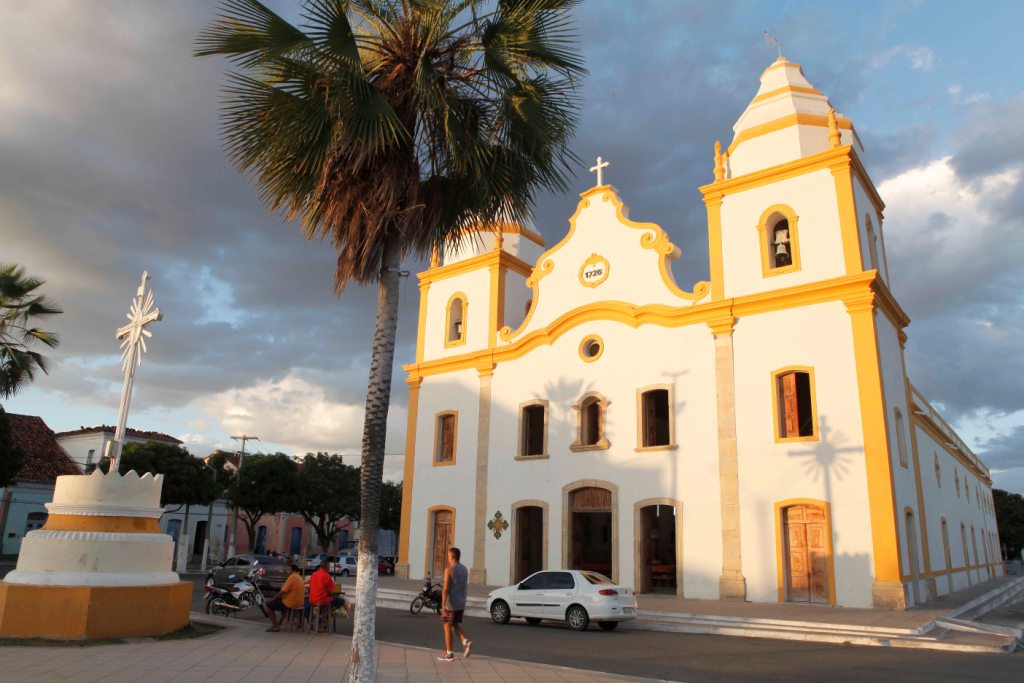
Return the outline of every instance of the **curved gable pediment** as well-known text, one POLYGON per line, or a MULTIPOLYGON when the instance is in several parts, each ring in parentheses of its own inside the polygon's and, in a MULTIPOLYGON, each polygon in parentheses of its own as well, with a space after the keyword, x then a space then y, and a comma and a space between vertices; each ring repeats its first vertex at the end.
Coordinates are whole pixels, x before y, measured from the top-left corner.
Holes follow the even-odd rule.
POLYGON ((545 327, 575 310, 596 304, 626 304, 634 307, 653 305, 676 307, 689 307, 708 296, 709 282, 696 282, 692 293, 681 289, 675 282, 670 265, 681 253, 658 224, 632 221, 628 218, 629 210, 612 185, 603 185, 584 192, 572 217, 569 230, 563 239, 540 256, 526 284, 532 291, 532 303, 524 322, 516 329, 505 326, 499 334, 500 343, 510 343, 533 330, 545 327))

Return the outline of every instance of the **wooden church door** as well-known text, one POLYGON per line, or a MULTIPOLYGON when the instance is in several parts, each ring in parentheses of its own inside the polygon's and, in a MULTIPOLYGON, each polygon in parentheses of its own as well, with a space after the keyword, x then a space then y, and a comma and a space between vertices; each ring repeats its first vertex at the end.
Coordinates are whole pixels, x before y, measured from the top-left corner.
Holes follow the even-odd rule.
POLYGON ((783 523, 786 542, 786 589, 787 601, 829 604, 828 575, 827 527, 824 510, 820 507, 808 505, 798 505, 785 508, 783 512, 783 523))
POLYGON ((439 582, 448 564, 447 556, 448 550, 453 544, 453 516, 450 510, 437 510, 434 514, 434 519, 432 559, 432 577, 439 582))

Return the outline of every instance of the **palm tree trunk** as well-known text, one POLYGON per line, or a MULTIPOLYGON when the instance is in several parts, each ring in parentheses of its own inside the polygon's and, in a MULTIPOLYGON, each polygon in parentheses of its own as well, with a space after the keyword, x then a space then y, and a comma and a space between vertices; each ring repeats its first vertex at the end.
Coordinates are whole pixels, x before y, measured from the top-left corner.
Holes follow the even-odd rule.
POLYGON ((361 495, 360 530, 353 637, 348 679, 350 683, 370 683, 374 680, 375 660, 375 613, 378 576, 377 569, 378 531, 387 420, 389 409, 400 286, 401 244, 399 236, 392 236, 385 245, 379 288, 364 422, 360 474, 361 495))

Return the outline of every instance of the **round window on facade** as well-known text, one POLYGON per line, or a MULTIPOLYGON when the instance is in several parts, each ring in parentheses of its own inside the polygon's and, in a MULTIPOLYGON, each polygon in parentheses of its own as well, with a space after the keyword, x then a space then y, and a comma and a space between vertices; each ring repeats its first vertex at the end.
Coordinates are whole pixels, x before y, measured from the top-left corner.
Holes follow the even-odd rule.
POLYGON ((584 362, 592 362, 597 360, 603 352, 604 348, 604 344, 602 339, 595 335, 591 335, 584 338, 580 345, 579 352, 581 357, 584 362))

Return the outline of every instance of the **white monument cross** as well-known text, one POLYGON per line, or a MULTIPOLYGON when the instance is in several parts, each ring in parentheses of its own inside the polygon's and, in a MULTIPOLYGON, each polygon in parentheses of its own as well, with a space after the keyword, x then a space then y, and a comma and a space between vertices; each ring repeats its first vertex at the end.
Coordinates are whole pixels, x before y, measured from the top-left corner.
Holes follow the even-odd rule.
POLYGON ((116 338, 120 340, 122 352, 121 363, 124 374, 124 379, 114 440, 108 444, 108 451, 107 455, 110 459, 110 472, 118 472, 121 452, 133 385, 135 368, 141 365, 142 353, 147 352, 145 339, 153 335, 146 327, 157 321, 162 320, 163 316, 158 308, 153 308, 154 300, 152 291, 147 288, 149 277, 148 272, 144 272, 136 296, 132 302, 130 311, 127 315, 129 323, 116 331, 116 338))
POLYGON ((589 169, 591 173, 596 172, 596 183, 595 187, 603 186, 603 168, 610 166, 610 162, 604 161, 599 155, 597 158, 597 164, 589 169))

